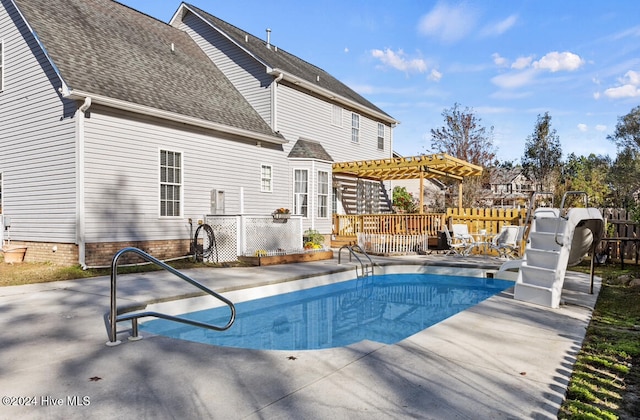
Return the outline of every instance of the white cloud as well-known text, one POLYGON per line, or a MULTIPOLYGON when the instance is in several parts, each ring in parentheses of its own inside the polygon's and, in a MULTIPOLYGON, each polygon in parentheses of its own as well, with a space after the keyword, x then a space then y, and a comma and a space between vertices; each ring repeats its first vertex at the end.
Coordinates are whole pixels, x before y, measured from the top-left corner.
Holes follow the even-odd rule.
POLYGON ((512 63, 511 68, 518 70, 521 70, 531 66, 532 60, 533 62, 533 57, 531 56, 527 56, 529 57, 520 57, 518 58, 512 63))
POLYGON ((568 52, 563 52, 561 53, 556 51, 548 53, 538 61, 533 63, 534 68, 548 70, 552 72, 563 71, 573 71, 578 69, 584 64, 584 60, 574 53, 568 52))
POLYGON ((349 48, 347 47, 345 47, 344 50, 345 53, 349 53, 349 48))
POLYGON ((495 77, 491 79, 492 83, 502 88, 511 89, 520 87, 529 84, 533 79, 535 75, 535 71, 532 69, 528 69, 520 72, 514 72, 502 74, 495 77))
POLYGON ((403 50, 399 50, 396 52, 388 48, 384 50, 375 49, 371 51, 372 57, 379 59, 384 65, 401 71, 410 72, 416 72, 423 73, 427 71, 427 64, 425 60, 417 58, 412 59, 407 57, 403 50))
POLYGON ((429 80, 436 81, 436 82, 440 81, 442 77, 442 73, 435 69, 432 69, 428 78, 429 80))
POLYGON ((481 32, 483 36, 497 36, 501 35, 507 31, 514 26, 517 21, 518 17, 517 15, 511 15, 505 19, 495 24, 489 25, 484 28, 482 32, 481 32))
POLYGON ((492 56, 495 65, 496 65, 499 67, 504 67, 508 66, 508 60, 500 55, 499 53, 493 53, 492 56))
POLYGON ((605 125, 599 124, 595 126, 595 130, 601 132, 603 132, 607 130, 607 126, 605 125))
POLYGON ((423 35, 435 37, 446 43, 454 43, 464 38, 475 26, 477 18, 475 12, 471 9, 463 5, 453 6, 448 5, 444 2, 440 2, 427 14, 420 19, 418 26, 418 32, 423 35))
POLYGON ((587 132, 588 130, 588 126, 585 124, 580 123, 580 124, 577 125, 578 130, 582 132, 587 132))
POLYGON ((640 73, 632 70, 628 70, 623 77, 619 79, 620 86, 609 88, 604 91, 604 95, 608 97, 613 99, 624 98, 631 98, 640 96, 640 73))

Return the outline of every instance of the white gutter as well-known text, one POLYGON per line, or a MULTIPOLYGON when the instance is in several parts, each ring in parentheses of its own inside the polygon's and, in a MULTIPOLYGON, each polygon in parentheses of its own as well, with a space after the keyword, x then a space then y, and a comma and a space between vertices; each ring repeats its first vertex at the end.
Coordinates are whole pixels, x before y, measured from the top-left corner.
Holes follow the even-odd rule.
POLYGON ((280 73, 274 80, 271 86, 272 90, 272 97, 271 120, 271 125, 274 132, 278 132, 278 117, 277 119, 278 111, 278 96, 277 94, 278 84, 284 77, 284 73, 280 73))
POLYGON ((84 102, 77 110, 75 115, 76 121, 76 190, 76 210, 77 216, 76 235, 76 239, 78 246, 79 263, 83 269, 87 269, 86 262, 85 225, 86 220, 85 209, 85 125, 84 121, 86 112, 92 104, 92 98, 87 96, 84 100, 84 102))
POLYGON ((158 109, 125 101, 76 90, 70 90, 72 91, 62 92, 65 98, 77 100, 83 100, 88 97, 92 97, 92 104, 103 105, 123 110, 173 121, 181 123, 213 130, 224 133, 258 141, 276 144, 284 144, 289 142, 285 139, 270 135, 258 133, 252 131, 230 126, 208 121, 197 118, 158 109))

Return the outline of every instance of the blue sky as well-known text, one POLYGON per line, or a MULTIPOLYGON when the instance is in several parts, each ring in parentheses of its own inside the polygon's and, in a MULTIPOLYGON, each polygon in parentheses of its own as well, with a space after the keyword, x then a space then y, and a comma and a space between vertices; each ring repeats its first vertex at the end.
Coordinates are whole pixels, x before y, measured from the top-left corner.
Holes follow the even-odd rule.
MULTIPOLYGON (((430 152, 430 129, 444 126, 442 112, 457 103, 472 108, 485 127, 494 126, 494 141, 499 159, 517 161, 523 156, 526 138, 533 133, 537 116, 549 111, 565 157, 572 152, 578 155, 601 154, 616 157, 616 148, 605 136, 613 133, 618 118, 640 104, 640 2, 633 0, 604 1, 600 0, 445 1, 397 0, 320 0, 313 2, 282 0, 275 2, 252 0, 190 0, 192 4, 256 36, 265 37, 266 29, 271 28, 271 43, 329 72, 401 122, 394 132, 394 150, 406 156, 430 152)), ((178 0, 124 0, 122 3, 168 23, 180 4, 178 0)))

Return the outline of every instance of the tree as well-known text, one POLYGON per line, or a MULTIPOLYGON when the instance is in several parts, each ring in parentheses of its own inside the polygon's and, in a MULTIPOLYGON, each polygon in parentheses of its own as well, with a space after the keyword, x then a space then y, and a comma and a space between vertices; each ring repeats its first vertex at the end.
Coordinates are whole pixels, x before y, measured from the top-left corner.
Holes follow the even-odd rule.
POLYGON ((556 130, 551 128, 551 117, 547 111, 544 115, 538 115, 536 124, 533 134, 527 137, 524 155, 522 159, 523 174, 536 183, 536 190, 543 191, 552 191, 556 180, 562 166, 561 158, 562 154, 560 142, 556 130))
POLYGON ((619 117, 614 134, 606 137, 613 142, 620 148, 632 147, 630 148, 640 149, 640 106, 636 106, 629 113, 622 117, 619 117))
POLYGON ((588 156, 577 156, 572 152, 567 158, 563 168, 563 172, 564 184, 567 191, 582 191, 586 192, 589 198, 589 205, 592 207, 606 207, 611 205, 611 200, 610 187, 607 179, 611 165, 611 159, 607 156, 598 156, 592 153, 588 156))
MULTIPOLYGON (((481 119, 476 116, 472 108, 466 107, 462 111, 456 102, 452 108, 446 109, 441 113, 445 122, 445 126, 435 129, 431 129, 431 148, 433 153, 445 153, 468 162, 485 168, 491 166, 496 156, 496 150, 493 144, 493 126, 488 129, 481 125, 481 119)), ((465 181, 462 200, 464 206, 476 205, 481 192, 482 179, 470 178, 465 181)))
POLYGON ((619 151, 617 156, 611 167, 607 177, 607 182, 611 188, 611 206, 628 208, 635 202, 633 194, 640 188, 640 151, 636 148, 626 147, 619 151))
POLYGON ((392 201, 394 206, 402 210, 407 213, 413 213, 417 212, 418 208, 418 200, 410 193, 406 189, 406 187, 401 187, 397 186, 393 189, 392 196, 392 201))

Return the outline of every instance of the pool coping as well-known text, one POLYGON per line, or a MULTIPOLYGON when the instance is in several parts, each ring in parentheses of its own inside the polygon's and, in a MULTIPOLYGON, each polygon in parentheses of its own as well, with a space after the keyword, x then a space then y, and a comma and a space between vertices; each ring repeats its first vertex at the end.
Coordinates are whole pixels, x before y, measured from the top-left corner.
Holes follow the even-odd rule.
MULTIPOLYGON (((514 300, 510 293, 504 292, 392 346, 365 341, 345 348, 307 351, 264 351, 223 348, 156 336, 110 348, 104 345, 107 338, 102 316, 108 309, 108 277, 0 289, 0 389, 14 396, 32 396, 63 399, 65 405, 0 406, 0 418, 82 418, 91 417, 184 418, 368 418, 556 418, 599 291, 599 278, 594 295, 588 295, 589 277, 568 271, 562 306, 556 310, 514 300), (69 404, 68 396, 89 396, 91 404, 83 406, 69 404)), ((333 263, 268 268, 195 270, 189 274, 213 287, 249 287, 280 277, 307 278, 309 273, 336 269, 333 263)), ((156 274, 122 275, 122 296, 124 301, 143 301, 156 294, 181 295, 181 285, 157 281, 156 274)), ((417 264, 447 262, 439 256, 416 258, 417 264)), ((380 263, 408 264, 406 258, 378 259, 380 263)), ((462 261, 452 258, 455 267, 462 261)))

